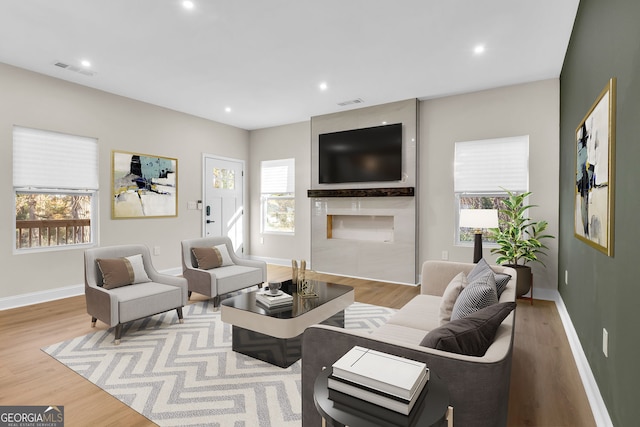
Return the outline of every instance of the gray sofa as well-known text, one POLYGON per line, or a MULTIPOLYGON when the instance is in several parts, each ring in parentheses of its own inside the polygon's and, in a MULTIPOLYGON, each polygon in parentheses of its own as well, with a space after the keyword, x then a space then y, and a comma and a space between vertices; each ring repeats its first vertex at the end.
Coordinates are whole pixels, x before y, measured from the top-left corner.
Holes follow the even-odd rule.
MULTIPOLYGON (((470 273, 475 264, 440 261, 428 261, 423 264, 421 294, 416 296, 392 317, 387 323, 371 333, 320 325, 314 325, 304 331, 302 353, 302 399, 303 427, 321 426, 321 418, 315 407, 313 399, 313 385, 316 377, 323 368, 330 366, 353 346, 357 345, 424 362, 429 366, 432 371, 447 383, 450 395, 450 404, 453 408, 455 425, 469 427, 505 426, 507 422, 511 365, 515 319, 515 312, 510 313, 500 325, 493 342, 484 356, 480 357, 462 355, 419 346, 427 332, 439 326, 439 309, 443 293, 450 281, 460 272, 470 273)), ((493 271, 512 275, 498 302, 515 301, 516 270, 501 266, 492 266, 493 271)))

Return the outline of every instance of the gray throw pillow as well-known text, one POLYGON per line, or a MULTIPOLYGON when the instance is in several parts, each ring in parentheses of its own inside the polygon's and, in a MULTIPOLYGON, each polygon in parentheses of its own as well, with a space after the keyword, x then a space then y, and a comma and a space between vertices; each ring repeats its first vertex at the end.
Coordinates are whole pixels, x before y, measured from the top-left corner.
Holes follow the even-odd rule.
POLYGON ((516 302, 507 302, 492 305, 476 312, 464 318, 452 321, 440 327, 429 332, 423 339, 420 345, 426 347, 454 353, 480 357, 484 355, 494 340, 498 328, 502 322, 516 306, 516 302))
POLYGON ((496 285, 496 289, 498 298, 499 298, 506 287, 512 276, 507 274, 501 273, 496 273, 484 259, 485 258, 480 259, 476 265, 468 275, 467 277, 469 282, 471 282, 476 278, 488 271, 491 271, 494 275, 494 280, 496 285))
POLYGON ((465 317, 481 309, 489 306, 498 303, 498 300, 493 271, 488 271, 471 281, 468 286, 464 288, 456 300, 450 317, 451 321, 465 317))

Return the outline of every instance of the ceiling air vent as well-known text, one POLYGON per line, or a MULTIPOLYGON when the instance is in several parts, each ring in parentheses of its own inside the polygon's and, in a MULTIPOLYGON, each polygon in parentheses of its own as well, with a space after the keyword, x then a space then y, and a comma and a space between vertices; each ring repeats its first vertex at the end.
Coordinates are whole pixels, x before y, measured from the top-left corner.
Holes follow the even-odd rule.
POLYGON ((87 76, 94 76, 96 73, 93 71, 88 70, 77 66, 75 66, 60 62, 55 62, 54 65, 55 66, 71 71, 87 76))
POLYGON ((336 105, 342 106, 346 106, 356 104, 360 104, 365 102, 360 98, 355 99, 341 102, 336 105))

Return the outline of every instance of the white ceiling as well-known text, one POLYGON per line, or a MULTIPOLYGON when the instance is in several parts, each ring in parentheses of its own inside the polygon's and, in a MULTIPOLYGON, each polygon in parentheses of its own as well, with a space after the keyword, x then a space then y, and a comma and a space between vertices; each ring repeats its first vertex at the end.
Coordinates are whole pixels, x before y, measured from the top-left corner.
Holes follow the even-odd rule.
POLYGON ((412 98, 426 99, 551 78, 559 77, 579 0, 195 0, 193 10, 183 9, 181 0, 1 0, 0 5, 0 62, 176 110, 246 129, 255 129, 308 120, 312 116, 412 98), (90 60, 92 77, 53 65, 59 61, 79 68, 82 59, 90 60), (360 98, 364 103, 341 108, 338 103, 360 98), (477 55, 472 49, 480 43, 486 46, 485 54, 477 55), (319 83, 326 82, 329 89, 320 91, 319 83))

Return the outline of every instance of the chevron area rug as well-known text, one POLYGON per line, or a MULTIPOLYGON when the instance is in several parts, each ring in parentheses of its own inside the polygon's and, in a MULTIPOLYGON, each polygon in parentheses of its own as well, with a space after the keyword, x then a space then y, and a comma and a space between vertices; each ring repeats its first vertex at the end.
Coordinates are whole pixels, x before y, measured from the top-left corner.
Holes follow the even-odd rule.
MULTIPOLYGON (((220 312, 213 312, 209 302, 198 302, 184 307, 185 324, 178 324, 174 310, 132 323, 124 330, 121 345, 113 346, 113 330, 103 330, 46 347, 42 350, 160 426, 280 427, 301 425, 301 366, 300 361, 285 369, 231 351, 231 326, 220 321, 220 312)), ((354 302, 345 312, 345 328, 369 330, 382 325, 396 310, 354 302)))

